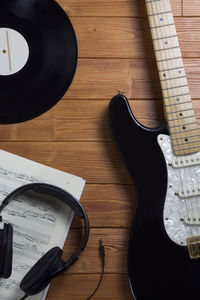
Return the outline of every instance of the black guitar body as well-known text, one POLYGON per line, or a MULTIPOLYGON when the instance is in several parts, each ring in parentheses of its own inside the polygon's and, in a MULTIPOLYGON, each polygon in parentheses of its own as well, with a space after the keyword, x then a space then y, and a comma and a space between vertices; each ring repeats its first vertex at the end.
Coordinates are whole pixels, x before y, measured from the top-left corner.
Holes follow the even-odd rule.
POLYGON ((163 216, 163 211, 167 187, 167 170, 165 160, 157 141, 158 134, 168 134, 167 125, 157 129, 150 129, 143 126, 135 119, 132 113, 127 100, 124 95, 117 95, 112 99, 109 109, 110 123, 114 139, 121 154, 137 186, 137 207, 130 234, 128 254, 128 269, 130 285, 133 296, 138 300, 200 300, 200 260, 190 260, 187 247, 183 246, 179 246, 169 239, 164 227, 163 216))

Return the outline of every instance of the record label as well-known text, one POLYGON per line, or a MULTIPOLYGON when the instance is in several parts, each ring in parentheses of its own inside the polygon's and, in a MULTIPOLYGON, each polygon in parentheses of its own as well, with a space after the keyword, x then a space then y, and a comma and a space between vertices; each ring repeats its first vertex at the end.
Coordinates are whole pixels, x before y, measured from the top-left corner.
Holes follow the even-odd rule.
POLYGON ((76 70, 78 57, 78 47, 75 33, 70 20, 63 9, 55 0, 0 0, 0 124, 12 124, 27 121, 37 117, 53 107, 64 95, 70 86, 76 70))
POLYGON ((8 28, 0 28, 0 75, 5 76, 12 75, 20 71, 26 64, 28 60, 29 56, 29 47, 27 42, 23 36, 18 32, 15 30, 8 28))

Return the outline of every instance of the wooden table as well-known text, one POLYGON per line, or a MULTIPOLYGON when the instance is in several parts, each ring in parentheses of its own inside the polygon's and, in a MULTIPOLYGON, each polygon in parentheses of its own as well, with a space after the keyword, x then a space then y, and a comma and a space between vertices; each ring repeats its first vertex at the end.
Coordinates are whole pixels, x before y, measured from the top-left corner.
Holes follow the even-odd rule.
MULTIPOLYGON (((78 262, 63 275, 54 280, 46 300, 84 300, 95 288, 99 279, 101 268, 98 250, 98 242, 101 237, 106 247, 106 261, 105 276, 101 288, 93 299, 106 300, 127 300, 132 299, 129 289, 126 263, 129 230, 135 205, 135 189, 127 172, 111 139, 108 123, 108 105, 110 98, 116 94, 118 90, 124 90, 125 95, 129 98, 135 115, 146 126, 156 126, 161 124, 164 120, 162 109, 161 93, 147 21, 145 17, 145 8, 143 0, 59 0, 60 5, 64 8, 70 17, 76 32, 79 44, 79 62, 77 72, 72 85, 62 100, 51 110, 38 118, 31 121, 16 125, 0 125, 0 147, 5 150, 82 177, 86 179, 87 183, 81 201, 89 215, 91 226, 91 233, 87 249, 78 262)), ((199 0, 171 0, 185 65, 198 121, 199 121, 200 87, 200 7, 199 0)), ((69 240, 65 245, 65 256, 66 260, 78 244, 79 224, 75 221, 71 230, 69 240)))

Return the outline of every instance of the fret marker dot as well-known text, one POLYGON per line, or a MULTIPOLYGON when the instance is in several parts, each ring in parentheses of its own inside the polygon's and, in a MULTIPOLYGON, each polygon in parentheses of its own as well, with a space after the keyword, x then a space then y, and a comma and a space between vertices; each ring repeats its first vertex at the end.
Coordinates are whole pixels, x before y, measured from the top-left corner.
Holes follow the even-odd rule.
POLYGON ((160 18, 161 23, 163 20, 163 18, 160 18))
POLYGON ((187 128, 184 126, 181 128, 184 130, 187 128))
POLYGON ((164 72, 163 77, 166 77, 166 74, 164 72))
POLYGON ((180 113, 179 116, 182 116, 184 114, 180 113))
POLYGON ((180 101, 180 98, 176 98, 176 101, 180 101))
POLYGON ((168 42, 166 40, 165 45, 168 45, 168 42))
POLYGON ((4 50, 3 48, 2 53, 5 54, 6 52, 5 48, 4 50))
POLYGON ((179 70, 179 74, 183 73, 181 72, 183 71, 179 70))
POLYGON ((185 141, 188 142, 188 139, 186 137, 185 141))

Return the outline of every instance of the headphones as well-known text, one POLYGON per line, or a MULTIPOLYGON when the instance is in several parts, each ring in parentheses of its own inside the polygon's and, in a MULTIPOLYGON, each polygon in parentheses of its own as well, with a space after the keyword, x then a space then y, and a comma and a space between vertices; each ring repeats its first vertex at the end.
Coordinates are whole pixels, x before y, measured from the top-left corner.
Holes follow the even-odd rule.
MULTIPOLYGON (((86 212, 79 202, 71 194, 60 188, 52 185, 41 183, 23 185, 12 192, 5 198, 0 207, 0 213, 11 199, 28 191, 33 191, 40 194, 44 194, 55 197, 61 200, 72 209, 75 214, 84 221, 84 231, 82 241, 78 251, 74 253, 68 261, 64 261, 61 257, 63 253, 62 249, 58 247, 55 247, 51 249, 43 256, 39 260, 24 277, 20 284, 21 291, 24 291, 25 295, 21 300, 38 293, 48 286, 51 280, 52 279, 67 269, 77 261, 80 254, 86 247, 88 241, 90 228, 89 224, 89 220, 86 212)), ((0 278, 9 278, 12 272, 13 244, 13 228, 11 224, 6 224, 2 223, 2 217, 0 217, 0 278)))

